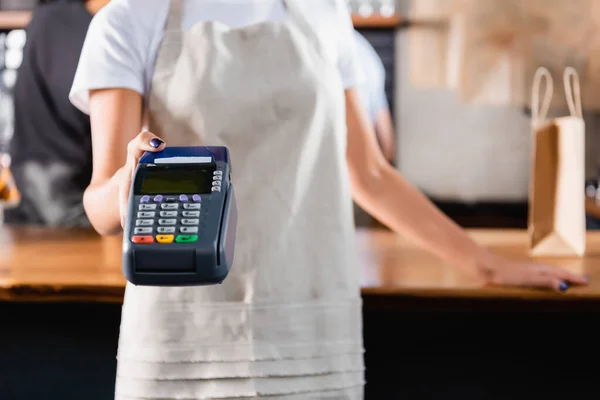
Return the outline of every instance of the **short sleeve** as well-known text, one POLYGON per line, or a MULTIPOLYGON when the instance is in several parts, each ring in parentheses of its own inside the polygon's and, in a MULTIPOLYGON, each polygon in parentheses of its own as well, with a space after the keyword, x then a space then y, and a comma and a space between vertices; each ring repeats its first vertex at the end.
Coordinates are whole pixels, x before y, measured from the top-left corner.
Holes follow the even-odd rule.
POLYGON ((372 121, 375 122, 376 116, 379 111, 389 109, 389 106, 385 90, 386 76, 385 68, 381 59, 376 51, 367 39, 355 30, 354 35, 356 58, 356 65, 359 76, 359 81, 356 86, 359 90, 360 97, 372 121))
POLYGON ((113 0, 95 15, 88 29, 69 97, 72 104, 83 112, 89 115, 89 91, 96 89, 121 88, 134 90, 144 96, 146 88, 144 79, 147 56, 146 52, 152 39, 152 33, 143 31, 146 24, 137 20, 145 7, 140 7, 135 3, 142 0, 113 0))
POLYGON ((338 41, 337 45, 338 53, 338 66, 345 89, 348 89, 359 85, 359 76, 356 64, 356 58, 354 38, 354 30, 349 7, 344 0, 336 0, 336 15, 338 30, 338 41))

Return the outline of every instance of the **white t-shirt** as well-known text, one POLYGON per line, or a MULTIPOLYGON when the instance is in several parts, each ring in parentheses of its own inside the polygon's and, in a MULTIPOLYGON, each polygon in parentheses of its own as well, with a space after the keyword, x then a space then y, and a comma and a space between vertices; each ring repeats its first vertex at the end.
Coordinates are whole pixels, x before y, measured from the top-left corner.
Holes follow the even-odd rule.
MULTIPOLYGON (((70 95, 71 102, 83 112, 89 113, 89 89, 123 88, 135 90, 147 98, 156 60, 162 39, 169 7, 169 0, 113 0, 98 13, 91 22, 82 51, 70 95)), ((336 60, 345 88, 353 87, 356 82, 353 28, 349 10, 345 0, 292 0, 296 2, 336 60)), ((283 0, 185 0, 181 27, 184 31, 201 21, 218 21, 235 28, 268 21, 281 21, 288 17, 283 0)))
POLYGON ((367 39, 355 30, 356 63, 360 84, 356 85, 363 104, 372 122, 375 123, 376 116, 379 111, 389 109, 385 88, 386 76, 385 66, 376 51, 367 39))

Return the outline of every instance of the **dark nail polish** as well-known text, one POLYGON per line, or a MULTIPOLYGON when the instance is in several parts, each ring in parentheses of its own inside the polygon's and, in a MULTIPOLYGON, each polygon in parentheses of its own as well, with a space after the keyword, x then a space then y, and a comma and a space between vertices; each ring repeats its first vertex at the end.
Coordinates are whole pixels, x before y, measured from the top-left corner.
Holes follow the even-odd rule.
POLYGON ((154 138, 150 140, 149 144, 154 148, 159 148, 164 142, 161 140, 157 138, 154 138))
POLYGON ((569 288, 569 284, 567 282, 563 281, 559 286, 559 290, 562 292, 564 292, 569 288))

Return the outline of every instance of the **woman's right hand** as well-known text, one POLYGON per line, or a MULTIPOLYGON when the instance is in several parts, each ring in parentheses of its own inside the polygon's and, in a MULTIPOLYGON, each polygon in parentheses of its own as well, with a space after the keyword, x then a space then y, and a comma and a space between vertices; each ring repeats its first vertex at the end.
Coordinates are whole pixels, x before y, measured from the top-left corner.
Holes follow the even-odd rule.
POLYGON ((152 133, 144 130, 128 143, 127 150, 127 159, 125 165, 119 169, 116 175, 119 189, 119 199, 121 226, 124 227, 127 215, 129 195, 131 188, 132 180, 135 169, 140 159, 145 152, 157 152, 163 150, 165 146, 165 142, 152 133))

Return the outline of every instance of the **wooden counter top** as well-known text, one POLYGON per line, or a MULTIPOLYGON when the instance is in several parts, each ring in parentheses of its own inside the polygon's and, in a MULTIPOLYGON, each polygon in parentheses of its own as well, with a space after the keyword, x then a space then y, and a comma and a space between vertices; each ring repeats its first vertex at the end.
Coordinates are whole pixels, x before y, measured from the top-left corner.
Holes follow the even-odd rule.
MULTIPOLYGON (((100 238, 93 232, 82 230, 55 230, 39 228, 15 228, 7 226, 0 228, 0 300, 17 301, 74 301, 121 302, 125 283, 120 267, 121 238, 100 238)), ((566 268, 572 271, 590 274, 592 283, 589 287, 572 289, 566 294, 529 290, 498 288, 485 288, 473 278, 463 275, 434 257, 413 246, 395 234, 382 230, 358 230, 357 235, 357 249, 363 294, 388 296, 399 295, 403 296, 502 299, 562 299, 566 300, 587 299, 600 300, 600 232, 588 234, 589 255, 582 259, 542 260, 550 264, 566 268)), ((476 240, 504 254, 522 258, 526 255, 526 232, 517 230, 480 230, 470 232, 476 240)))

